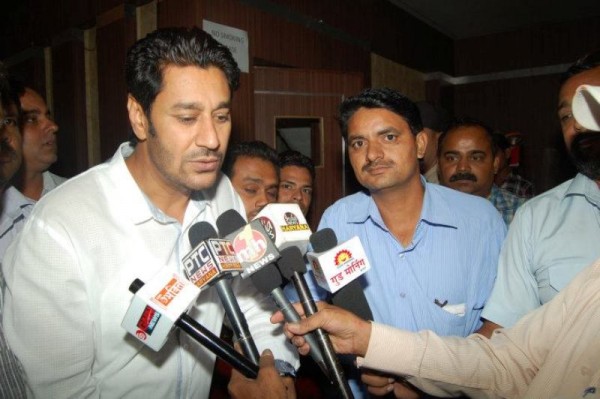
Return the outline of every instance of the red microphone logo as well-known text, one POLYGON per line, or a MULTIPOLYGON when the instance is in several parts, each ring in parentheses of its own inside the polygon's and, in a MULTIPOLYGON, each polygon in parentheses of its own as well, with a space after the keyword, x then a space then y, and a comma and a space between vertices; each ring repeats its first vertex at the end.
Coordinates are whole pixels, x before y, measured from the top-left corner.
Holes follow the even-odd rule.
POLYGON ((253 229, 245 229, 237 235, 233 241, 233 247, 240 259, 244 262, 254 262, 262 258, 265 254, 267 250, 267 239, 259 232, 253 229))

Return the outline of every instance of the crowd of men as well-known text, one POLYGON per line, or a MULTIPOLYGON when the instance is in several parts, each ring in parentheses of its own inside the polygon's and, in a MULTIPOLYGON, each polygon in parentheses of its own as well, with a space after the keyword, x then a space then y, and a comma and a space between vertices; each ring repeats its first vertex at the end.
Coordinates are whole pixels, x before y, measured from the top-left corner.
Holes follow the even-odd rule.
MULTIPOLYGON (((352 169, 364 190, 335 201, 323 214, 317 230, 332 228, 340 243, 358 236, 373 268, 358 280, 374 319, 369 321, 326 303, 330 295, 308 278, 312 295, 323 300, 317 314, 282 326, 283 316, 247 279, 235 278, 231 285, 261 354, 258 379, 249 379, 234 371, 228 389, 237 398, 295 398, 293 377, 309 347, 302 335, 319 327, 329 333, 337 353, 357 356, 358 371, 347 375, 355 398, 392 394, 399 398, 443 396, 558 397, 600 397, 597 377, 600 262, 600 132, 591 131, 574 120, 570 102, 581 84, 600 85, 600 60, 597 53, 580 59, 564 73, 559 94, 558 113, 566 146, 579 173, 572 179, 530 200, 533 187, 510 167, 507 138, 474 118, 450 119, 445 111, 428 103, 416 103, 392 88, 370 88, 341 102, 339 113, 340 126, 352 169)), ((66 181, 48 170, 57 159, 57 127, 41 94, 0 72, 0 185, 2 204, 0 219, 0 254, 2 261, 0 308, 0 397, 208 397, 216 355, 184 334, 173 334, 158 353, 125 332, 120 323, 133 295, 127 289, 134 279, 149 280, 162 269, 181 273, 181 258, 191 250, 190 228, 202 220, 214 224, 221 213, 233 208, 250 221, 269 203, 297 203, 305 216, 310 209, 317 171, 309 156, 293 150, 279 152, 261 141, 230 143, 232 102, 241 74, 229 50, 199 28, 168 28, 155 31, 129 48, 125 68, 128 92, 127 111, 133 137, 120 145, 112 159, 66 181)), ((226 317, 215 289, 204 289, 187 313, 218 336, 226 317)))

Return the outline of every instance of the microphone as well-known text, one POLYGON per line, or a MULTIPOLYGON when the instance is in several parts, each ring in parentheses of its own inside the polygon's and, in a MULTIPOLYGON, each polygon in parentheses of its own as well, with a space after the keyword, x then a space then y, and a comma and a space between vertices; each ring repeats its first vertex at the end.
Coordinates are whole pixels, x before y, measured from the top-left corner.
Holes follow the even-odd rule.
MULTIPOLYGON (((281 250, 281 258, 278 263, 279 269, 284 277, 292 281, 297 291, 306 315, 309 316, 317 313, 317 308, 308 288, 304 275, 306 268, 301 251, 297 247, 293 246, 281 250)), ((330 339, 323 329, 319 328, 314 331, 322 351, 323 350, 325 363, 333 383, 339 390, 343 398, 353 398, 352 392, 344 375, 342 367, 336 355, 330 339)), ((309 342, 311 349, 313 344, 309 342)))
POLYGON ((307 253, 307 258, 312 265, 316 282, 320 286, 333 294, 352 281, 359 277, 370 269, 370 265, 360 241, 356 236, 337 246, 337 239, 333 230, 327 228, 314 233, 310 238, 311 245, 313 246, 314 252, 307 253))
POLYGON ((280 256, 279 252, 270 238, 269 234, 264 228, 260 221, 254 220, 247 224, 241 215, 235 209, 230 209, 219 216, 216 222, 220 235, 231 242, 233 249, 237 256, 242 268, 241 277, 246 278, 264 266, 277 260, 280 256))
POLYGON ((275 245, 280 251, 291 246, 296 246, 301 250, 302 254, 306 253, 311 230, 298 204, 286 204, 272 203, 266 205, 257 215, 254 220, 259 220, 275 245))
MULTIPOLYGON (((231 241, 244 270, 240 275, 244 278, 249 277, 258 291, 266 295, 270 295, 288 322, 298 322, 301 318, 281 289, 282 281, 280 273, 273 264, 275 260, 280 258, 280 254, 275 247, 261 223, 256 219, 247 224, 241 215, 236 211, 232 209, 225 212, 218 217, 216 223, 221 234, 231 241)), ((306 334, 305 338, 311 347, 310 355, 327 376, 328 373, 320 348, 315 339, 313 334, 306 334)))
POLYGON ((134 296, 122 322, 122 327, 132 335, 155 351, 160 350, 166 341, 171 330, 176 326, 185 332, 198 342, 249 378, 257 378, 258 372, 258 367, 236 351, 224 341, 185 313, 191 306, 201 291, 195 285, 176 274, 163 269, 147 284, 138 279, 134 280, 129 287, 134 296))
POLYGON ((235 335, 245 355, 257 365, 259 361, 259 356, 257 348, 250 333, 247 322, 233 293, 230 280, 233 276, 238 274, 242 269, 230 241, 216 238, 217 234, 212 225, 205 221, 194 224, 190 229, 188 236, 193 250, 183 258, 184 271, 186 276, 200 288, 208 284, 215 286, 235 335))
POLYGON ((363 288, 360 283, 358 277, 369 269, 369 264, 359 239, 355 237, 351 240, 337 247, 337 238, 334 231, 330 228, 326 228, 316 232, 311 236, 310 241, 315 253, 310 256, 313 260, 313 271, 317 269, 322 270, 334 271, 327 274, 332 277, 328 280, 322 272, 319 279, 327 286, 323 287, 332 293, 329 282, 337 288, 332 294, 330 303, 352 312, 365 320, 374 320, 373 315, 365 296, 363 288), (345 276, 336 271, 344 268, 346 264, 360 263, 363 259, 366 265, 366 269, 359 274, 354 273, 354 266, 347 266, 350 271, 349 278, 346 277, 343 285, 338 286, 339 280, 345 276), (331 256, 315 256, 319 254, 331 253, 330 252, 340 255, 333 258, 339 258, 348 254, 355 254, 354 258, 359 259, 354 261, 350 262, 351 256, 349 256, 347 262, 340 264, 338 268, 336 261, 332 261, 331 256), (355 248, 361 249, 357 252, 355 248), (349 242, 356 239, 353 243, 349 242), (313 259, 317 258, 316 263, 313 259))
MULTIPOLYGON (((299 314, 285 295, 281 287, 283 281, 280 273, 277 269, 275 265, 271 263, 265 266, 251 275, 250 279, 258 291, 266 295, 270 295, 284 316, 287 322, 298 323, 301 319, 299 314)), ((313 359, 320 367, 324 374, 329 375, 329 373, 319 345, 315 338, 313 333, 307 333, 304 337, 310 346, 310 354, 313 359)))

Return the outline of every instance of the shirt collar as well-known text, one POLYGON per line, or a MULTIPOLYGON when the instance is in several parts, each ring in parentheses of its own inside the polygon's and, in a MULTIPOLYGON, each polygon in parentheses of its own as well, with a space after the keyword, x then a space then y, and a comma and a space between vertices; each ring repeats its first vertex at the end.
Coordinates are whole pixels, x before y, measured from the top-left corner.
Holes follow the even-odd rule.
POLYGON ((580 195, 585 196, 587 200, 596 205, 600 207, 600 189, 595 181, 580 173, 578 173, 569 185, 569 186, 564 195, 564 198, 575 195, 580 195))
MULTIPOLYGON (((121 144, 113 157, 109 162, 111 169, 111 173, 114 184, 119 190, 119 196, 123 203, 124 208, 133 224, 141 224, 150 220, 155 220, 160 223, 166 224, 171 223, 177 223, 177 220, 167 215, 152 203, 148 197, 144 194, 131 174, 125 163, 125 159, 129 157, 135 149, 130 143, 126 142, 121 144)), ((199 192, 193 195, 185 213, 184 220, 192 220, 207 207, 207 201, 204 197, 203 193, 199 192)))
MULTIPOLYGON (((456 227, 458 223, 450 206, 444 198, 440 196, 440 190, 451 190, 435 184, 428 183, 423 176, 420 176, 421 183, 424 187, 424 199, 419 223, 422 221, 430 225, 456 227)), ((375 203, 370 194, 363 190, 362 197, 355 206, 355 208, 349 218, 349 223, 364 223, 369 217, 376 223, 385 228, 385 226, 380 213, 375 203)))

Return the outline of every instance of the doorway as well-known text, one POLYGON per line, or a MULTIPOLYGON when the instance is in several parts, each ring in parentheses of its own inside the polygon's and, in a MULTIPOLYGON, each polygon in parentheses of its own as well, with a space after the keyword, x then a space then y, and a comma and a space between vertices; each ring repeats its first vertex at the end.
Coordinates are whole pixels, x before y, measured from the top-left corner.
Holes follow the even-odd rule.
POLYGON ((332 71, 290 69, 266 67, 254 67, 254 82, 255 138, 265 142, 280 152, 287 149, 293 149, 301 152, 313 160, 316 171, 312 203, 307 220, 314 232, 325 209, 343 196, 355 191, 354 176, 345 159, 345 150, 337 118, 339 105, 342 100, 361 91, 363 87, 363 74, 332 71))

